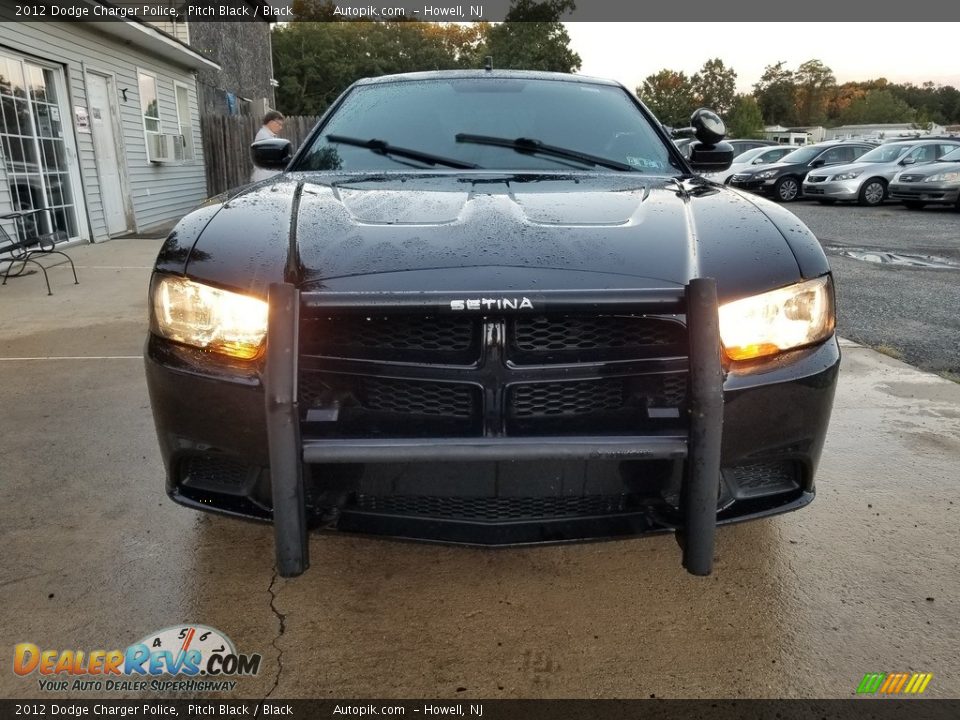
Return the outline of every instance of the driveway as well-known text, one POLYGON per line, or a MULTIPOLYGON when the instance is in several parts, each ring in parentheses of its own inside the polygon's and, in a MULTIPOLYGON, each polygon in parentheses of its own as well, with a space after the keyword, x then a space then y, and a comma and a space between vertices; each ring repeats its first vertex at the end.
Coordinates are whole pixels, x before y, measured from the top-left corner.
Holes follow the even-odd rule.
MULTIPOLYGON (((680 553, 672 536, 512 550, 469 549, 333 535, 311 536, 312 568, 299 579, 279 579, 274 572, 272 528, 204 515, 174 505, 166 498, 140 358, 146 327, 146 283, 160 240, 129 239, 73 249, 81 285, 72 286, 63 267, 50 271, 55 296, 46 297, 40 277, 19 277, 0 289, 0 365, 4 380, 0 448, 0 652, 8 654, 0 675, 0 697, 38 697, 37 676, 19 677, 10 672, 14 644, 28 641, 46 649, 120 649, 161 628, 192 621, 221 629, 243 653, 262 653, 262 669, 224 697, 552 698, 557 697, 850 697, 866 672, 932 672, 927 696, 960 697, 960 502, 957 491, 960 462, 960 385, 846 342, 836 407, 818 478, 818 499, 801 512, 719 530, 715 573, 706 579, 687 575, 680 569, 680 553)), ((138 694, 65 692, 45 697, 134 696, 138 694)))

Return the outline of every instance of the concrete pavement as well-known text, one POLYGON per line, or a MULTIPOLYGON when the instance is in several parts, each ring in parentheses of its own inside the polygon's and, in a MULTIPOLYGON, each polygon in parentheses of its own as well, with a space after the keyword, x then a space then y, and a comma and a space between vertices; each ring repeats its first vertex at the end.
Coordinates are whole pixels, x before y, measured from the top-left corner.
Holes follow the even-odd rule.
POLYGON ((41 693, 35 674, 23 679, 10 671, 14 644, 30 641, 45 649, 122 649, 153 631, 191 621, 224 630, 241 652, 263 654, 263 668, 226 697, 753 697, 850 697, 865 672, 932 671, 929 697, 960 697, 960 554, 960 386, 847 342, 832 424, 818 478, 819 498, 801 512, 719 530, 715 574, 706 580, 684 574, 673 537, 511 550, 464 549, 330 535, 311 536, 312 568, 292 581, 275 577, 271 527, 197 514, 167 501, 140 360, 145 333, 148 272, 161 240, 129 239, 71 249, 81 285, 62 267, 51 269, 52 298, 38 275, 13 279, 0 290, 0 498, 0 659, 0 694, 2 698, 140 696, 136 693, 41 693))

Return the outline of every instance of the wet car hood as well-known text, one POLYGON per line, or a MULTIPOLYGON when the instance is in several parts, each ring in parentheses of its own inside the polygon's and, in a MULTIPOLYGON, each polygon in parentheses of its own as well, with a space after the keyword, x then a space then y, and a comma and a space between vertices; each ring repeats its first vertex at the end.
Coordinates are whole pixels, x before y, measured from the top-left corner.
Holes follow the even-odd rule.
POLYGON ((229 200, 210 218, 182 264, 189 233, 171 235, 157 264, 160 270, 184 272, 196 279, 265 295, 268 283, 282 281, 292 232, 302 268, 302 286, 309 289, 432 290, 558 288, 625 288, 682 285, 694 277, 716 277, 722 297, 742 296, 784 285, 828 270, 817 241, 793 215, 764 200, 718 186, 620 174, 528 175, 454 173, 350 177, 287 174, 274 182, 257 185, 229 200))

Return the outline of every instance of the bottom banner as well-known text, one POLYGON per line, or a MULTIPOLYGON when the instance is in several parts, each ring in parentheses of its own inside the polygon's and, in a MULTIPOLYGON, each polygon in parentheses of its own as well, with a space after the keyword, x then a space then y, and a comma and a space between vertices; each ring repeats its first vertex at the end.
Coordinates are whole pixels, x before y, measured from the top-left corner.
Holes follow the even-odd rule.
POLYGON ((176 699, 172 700, 65 700, 54 702, 35 700, 0 700, 0 718, 31 717, 53 718, 100 717, 167 718, 232 717, 299 718, 304 720, 358 718, 470 718, 488 720, 655 720, 708 718, 802 720, 813 718, 828 720, 870 719, 877 720, 936 720, 960 717, 960 700, 899 700, 889 699, 811 700, 554 700, 356 700, 239 700, 221 701, 176 699))

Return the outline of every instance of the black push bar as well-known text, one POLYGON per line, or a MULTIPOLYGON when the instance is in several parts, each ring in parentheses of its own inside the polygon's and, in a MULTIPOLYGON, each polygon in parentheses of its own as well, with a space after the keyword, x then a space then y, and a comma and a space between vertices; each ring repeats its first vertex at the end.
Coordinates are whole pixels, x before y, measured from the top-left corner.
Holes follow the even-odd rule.
MULTIPOLYGON (((693 279, 685 289, 539 292, 535 296, 537 311, 686 313, 689 340, 690 420, 688 433, 629 437, 559 438, 347 439, 301 439, 297 392, 300 307, 346 312, 450 311, 450 293, 345 293, 301 292, 291 283, 276 283, 269 285, 269 314, 264 381, 278 574, 284 577, 300 575, 309 565, 303 463, 488 460, 509 458, 596 457, 687 459, 687 473, 681 489, 682 526, 677 535, 683 550, 683 566, 693 575, 708 575, 712 569, 719 484, 723 410, 723 397, 716 280, 693 279)), ((502 298, 504 293, 489 293, 502 298)))

